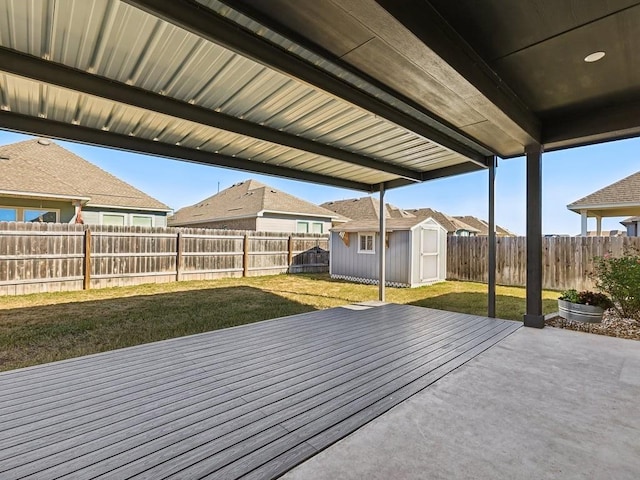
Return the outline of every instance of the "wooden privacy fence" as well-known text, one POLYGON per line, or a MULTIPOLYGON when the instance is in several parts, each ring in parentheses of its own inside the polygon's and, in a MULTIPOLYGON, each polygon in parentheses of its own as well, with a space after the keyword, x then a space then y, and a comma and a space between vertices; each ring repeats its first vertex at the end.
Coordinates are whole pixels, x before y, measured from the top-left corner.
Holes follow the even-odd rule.
POLYGON ((64 224, 0 222, 0 295, 10 295, 54 291, 72 290, 187 280, 215 279, 225 276, 251 276, 281 273, 326 272, 329 264, 328 236, 316 234, 291 234, 229 230, 189 229, 104 226, 90 226, 64 224))
MULTIPOLYGON (((613 256, 620 256, 627 250, 640 249, 640 238, 634 237, 552 237, 543 239, 543 289, 562 290, 573 288, 580 290, 595 289, 595 284, 591 275, 594 269, 594 257, 609 253, 613 256)), ((447 279, 488 283, 488 237, 463 237, 449 236, 448 240, 447 255, 447 279)), ((501 285, 522 286, 526 285, 526 237, 497 237, 497 283, 501 285)))

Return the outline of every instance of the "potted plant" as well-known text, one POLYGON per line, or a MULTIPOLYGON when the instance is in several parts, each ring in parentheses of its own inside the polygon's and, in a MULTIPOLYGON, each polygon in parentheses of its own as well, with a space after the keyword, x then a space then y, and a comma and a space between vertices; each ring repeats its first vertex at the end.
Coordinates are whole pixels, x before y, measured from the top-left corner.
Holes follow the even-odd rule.
POLYGON ((579 292, 574 289, 570 289, 563 292, 558 300, 559 316, 567 320, 584 322, 589 323, 598 323, 602 321, 604 311, 612 307, 613 303, 605 294, 589 291, 583 291, 579 292))

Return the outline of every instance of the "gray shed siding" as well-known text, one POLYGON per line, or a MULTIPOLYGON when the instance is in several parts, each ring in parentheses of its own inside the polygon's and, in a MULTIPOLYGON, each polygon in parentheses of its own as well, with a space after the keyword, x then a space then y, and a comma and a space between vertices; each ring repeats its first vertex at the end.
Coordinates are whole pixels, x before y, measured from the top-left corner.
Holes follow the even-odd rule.
MULTIPOLYGON (((380 236, 375 233, 375 254, 368 254, 358 253, 358 233, 350 233, 350 244, 348 248, 337 233, 332 232, 330 249, 331 253, 330 274, 359 279, 377 281, 379 277, 378 266, 378 254, 380 246, 380 236)), ((395 231, 388 233, 390 247, 386 249, 386 279, 388 283, 407 285, 411 284, 410 277, 410 263, 409 259, 410 249, 410 231, 395 231)))

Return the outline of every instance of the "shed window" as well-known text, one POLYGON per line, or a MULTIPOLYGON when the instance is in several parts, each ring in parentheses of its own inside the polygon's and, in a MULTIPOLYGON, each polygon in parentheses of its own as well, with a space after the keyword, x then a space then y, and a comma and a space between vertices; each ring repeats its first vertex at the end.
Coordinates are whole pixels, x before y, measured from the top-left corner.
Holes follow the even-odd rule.
POLYGON ((323 224, 319 222, 314 222, 312 225, 312 233, 322 234, 323 232, 323 224))
POLYGON ((124 215, 112 214, 103 214, 102 220, 102 224, 105 225, 125 226, 125 219, 124 215))
POLYGON ((133 215, 132 218, 132 225, 135 226, 148 227, 152 227, 153 225, 153 218, 150 216, 133 215))
POLYGON ((362 253, 371 254, 375 253, 374 233, 359 233, 359 246, 358 253, 362 253))
POLYGON ((297 222, 297 233, 309 233, 309 222, 297 222))

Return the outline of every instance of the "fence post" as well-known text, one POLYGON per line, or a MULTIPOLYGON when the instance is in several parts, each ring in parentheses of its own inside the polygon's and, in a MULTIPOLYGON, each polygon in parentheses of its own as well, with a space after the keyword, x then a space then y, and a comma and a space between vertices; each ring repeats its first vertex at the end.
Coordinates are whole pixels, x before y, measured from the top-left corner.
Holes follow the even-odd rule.
POLYGON ((288 243, 288 270, 291 271, 291 269, 293 262, 294 251, 293 246, 293 236, 289 234, 288 243))
POLYGON ((178 232, 176 239, 176 281, 180 281, 180 273, 182 265, 182 257, 183 259, 182 250, 182 237, 181 232, 178 232))
POLYGON ((245 233, 244 237, 243 250, 243 277, 247 277, 248 276, 249 266, 249 235, 245 233))
POLYGON ((88 228, 84 233, 84 269, 83 290, 90 290, 91 272, 91 232, 88 228))

